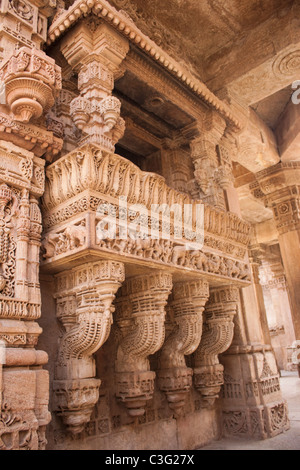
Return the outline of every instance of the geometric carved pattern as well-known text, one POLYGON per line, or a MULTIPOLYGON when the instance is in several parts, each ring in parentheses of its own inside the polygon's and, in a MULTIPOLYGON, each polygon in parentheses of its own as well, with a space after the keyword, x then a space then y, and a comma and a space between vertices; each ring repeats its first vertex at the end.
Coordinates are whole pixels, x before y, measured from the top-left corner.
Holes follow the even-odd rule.
POLYGON ((54 385, 54 389, 57 401, 56 408, 70 431, 74 433, 80 432, 90 417, 94 404, 98 401, 100 380, 94 378, 96 372, 93 354, 102 346, 109 336, 112 320, 112 313, 114 309, 112 305, 115 295, 124 279, 124 267, 121 263, 103 260, 98 262, 83 265, 58 275, 56 279, 57 287, 56 297, 57 303, 57 315, 65 328, 65 332, 61 338, 56 366, 56 379, 54 385))
POLYGON ((174 314, 173 328, 166 340, 160 352, 159 357, 158 384, 160 389, 166 393, 170 408, 174 411, 175 416, 180 414, 185 402, 185 398, 192 385, 192 378, 193 370, 186 365, 184 356, 191 354, 196 350, 200 343, 202 332, 202 314, 204 307, 209 295, 208 283, 199 279, 198 281, 189 281, 175 284, 173 290, 172 298, 170 304, 174 314))
POLYGON ((239 296, 239 290, 233 286, 212 291, 209 301, 205 309, 205 317, 202 336, 199 348, 194 355, 195 368, 194 369, 194 379, 195 387, 200 393, 205 402, 209 405, 213 404, 219 393, 224 380, 223 375, 223 371, 224 367, 219 363, 218 355, 227 350, 232 342, 234 329, 233 318, 237 310, 237 304, 239 296))
POLYGON ((116 396, 127 408, 130 415, 136 417, 144 414, 146 402, 153 397, 155 373, 149 370, 149 363, 148 356, 161 348, 165 338, 165 330, 164 326, 165 316, 165 306, 172 287, 172 278, 170 274, 161 271, 156 274, 148 274, 128 279, 120 291, 120 296, 116 301, 117 323, 121 331, 122 337, 118 348, 115 369, 116 385, 117 389, 116 396))

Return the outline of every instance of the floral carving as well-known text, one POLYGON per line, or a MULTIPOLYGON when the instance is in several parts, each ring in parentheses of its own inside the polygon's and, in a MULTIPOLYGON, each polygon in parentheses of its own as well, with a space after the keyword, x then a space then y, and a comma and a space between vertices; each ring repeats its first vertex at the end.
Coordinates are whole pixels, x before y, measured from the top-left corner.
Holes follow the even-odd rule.
POLYGON ((2 66, 0 72, 0 78, 5 84, 7 102, 15 116, 16 120, 26 123, 41 116, 43 112, 50 108, 54 103, 54 97, 57 90, 61 88, 60 68, 56 66, 53 60, 48 57, 41 51, 31 49, 25 46, 16 51, 2 66))

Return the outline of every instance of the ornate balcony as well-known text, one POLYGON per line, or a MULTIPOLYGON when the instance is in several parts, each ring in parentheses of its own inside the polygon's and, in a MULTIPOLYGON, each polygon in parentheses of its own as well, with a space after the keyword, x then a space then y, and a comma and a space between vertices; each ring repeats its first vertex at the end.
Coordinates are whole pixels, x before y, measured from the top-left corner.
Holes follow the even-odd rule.
POLYGON ((163 267, 174 273, 184 272, 195 277, 206 276, 210 283, 225 284, 229 280, 242 287, 249 283, 250 275, 246 252, 249 236, 249 225, 240 219, 235 214, 216 209, 192 198, 167 186, 163 177, 156 174, 142 171, 131 162, 118 155, 109 152, 94 144, 88 144, 62 157, 46 169, 47 178, 43 204, 44 235, 43 242, 43 271, 54 273, 66 266, 79 264, 82 257, 91 261, 99 256, 124 262, 134 269, 138 266, 147 266, 160 269, 163 267), (199 242, 197 235, 202 229, 202 237, 199 242))

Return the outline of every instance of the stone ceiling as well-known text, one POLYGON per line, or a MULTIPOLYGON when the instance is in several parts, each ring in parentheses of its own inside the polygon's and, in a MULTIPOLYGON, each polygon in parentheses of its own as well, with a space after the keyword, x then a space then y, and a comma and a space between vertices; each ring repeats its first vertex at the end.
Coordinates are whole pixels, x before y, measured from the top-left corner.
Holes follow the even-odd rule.
MULTIPOLYGON (((185 0, 110 0, 111 4, 131 17, 138 27, 179 62, 187 64, 194 74, 204 82, 212 91, 221 96, 224 88, 229 87, 242 76, 272 58, 283 48, 299 41, 300 23, 300 2, 296 0, 185 0)), ((267 125, 274 129, 281 114, 290 97, 289 89, 281 84, 270 88, 266 92, 267 96, 262 98, 259 92, 257 101, 251 96, 250 103, 267 125), (287 89, 281 92, 282 87, 287 89)), ((264 84, 259 83, 260 90, 264 84)))
MULTIPOLYGON (((185 67, 221 99, 229 102, 237 113, 245 113, 247 123, 245 132, 240 141, 239 163, 235 166, 237 172, 242 169, 245 173, 239 185, 240 199, 245 205, 243 212, 248 212, 248 219, 257 222, 268 219, 272 216, 264 208, 263 203, 252 198, 249 203, 248 181, 244 185, 244 179, 249 177, 266 166, 277 163, 281 157, 279 141, 282 141, 281 148, 291 147, 286 159, 294 158, 295 150, 300 149, 300 128, 291 136, 288 131, 289 124, 294 117, 294 109, 289 109, 292 91, 291 84, 296 80, 300 80, 300 0, 109 0, 110 4, 134 21, 137 27, 178 62, 185 67)), ((117 87, 119 94, 129 89, 126 81, 119 80, 117 87)), ((74 2, 66 0, 66 8, 74 2)))

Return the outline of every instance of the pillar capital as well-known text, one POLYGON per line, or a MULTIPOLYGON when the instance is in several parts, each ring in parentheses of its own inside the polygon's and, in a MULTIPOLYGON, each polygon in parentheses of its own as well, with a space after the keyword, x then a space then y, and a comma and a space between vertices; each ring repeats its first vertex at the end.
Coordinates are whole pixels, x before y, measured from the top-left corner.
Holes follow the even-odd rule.
POLYGON ((300 224, 300 162, 291 162, 279 163, 276 165, 260 172, 256 176, 261 190, 264 194, 266 203, 273 211, 275 220, 279 233, 282 234, 294 230, 300 230, 300 224))
POLYGON ((112 28, 98 19, 93 20, 87 19, 78 24, 63 40, 61 44, 61 51, 72 68, 78 75, 78 87, 80 94, 70 102, 70 112, 73 120, 78 129, 82 132, 81 145, 92 142, 100 144, 103 148, 113 151, 115 143, 122 137, 125 129, 125 122, 120 116, 121 103, 117 98, 112 96, 112 91, 114 87, 114 80, 120 73, 120 66, 129 49, 129 42, 112 28))

